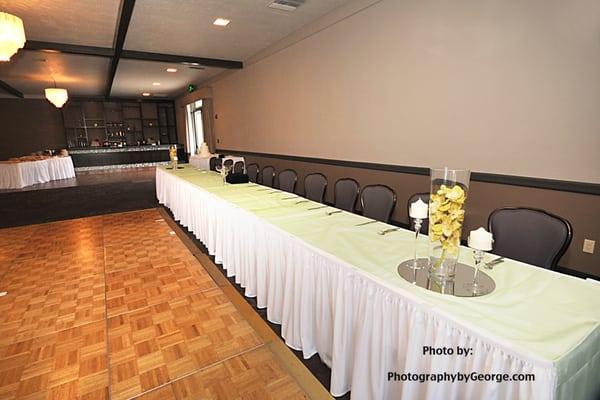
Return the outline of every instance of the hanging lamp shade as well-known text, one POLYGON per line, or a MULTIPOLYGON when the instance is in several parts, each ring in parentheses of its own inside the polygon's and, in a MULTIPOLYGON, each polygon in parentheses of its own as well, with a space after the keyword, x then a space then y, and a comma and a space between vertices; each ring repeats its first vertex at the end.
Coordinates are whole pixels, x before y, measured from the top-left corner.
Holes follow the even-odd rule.
POLYGON ((0 61, 6 62, 20 49, 24 47, 26 41, 23 23, 20 18, 10 14, 2 12, 0 12, 0 61))
POLYGON ((62 107, 68 99, 68 93, 66 89, 56 88, 45 88, 45 95, 48 101, 49 101, 58 108, 62 107))

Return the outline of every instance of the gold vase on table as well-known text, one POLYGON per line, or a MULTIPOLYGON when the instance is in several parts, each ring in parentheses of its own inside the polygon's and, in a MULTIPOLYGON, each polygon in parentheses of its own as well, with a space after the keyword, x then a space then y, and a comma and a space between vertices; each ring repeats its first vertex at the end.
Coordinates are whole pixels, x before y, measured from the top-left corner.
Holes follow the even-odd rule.
POLYGON ((171 167, 174 169, 177 169, 178 158, 177 153, 177 149, 176 145, 171 145, 169 148, 169 155, 171 163, 171 167))

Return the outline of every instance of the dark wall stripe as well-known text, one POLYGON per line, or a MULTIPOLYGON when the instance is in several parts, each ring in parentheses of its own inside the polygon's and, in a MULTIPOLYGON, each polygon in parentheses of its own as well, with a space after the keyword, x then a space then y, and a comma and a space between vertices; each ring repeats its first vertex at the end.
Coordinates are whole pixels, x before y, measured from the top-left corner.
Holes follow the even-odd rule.
MULTIPOLYGON (((594 195, 600 195, 600 184, 589 183, 538 178, 475 172, 472 172, 470 180, 482 182, 537 188, 594 195)), ((254 152, 243 151, 227 149, 217 149, 217 152, 252 156, 267 157, 286 160, 339 166, 344 167, 358 168, 429 176, 429 168, 374 163, 328 159, 254 152)))

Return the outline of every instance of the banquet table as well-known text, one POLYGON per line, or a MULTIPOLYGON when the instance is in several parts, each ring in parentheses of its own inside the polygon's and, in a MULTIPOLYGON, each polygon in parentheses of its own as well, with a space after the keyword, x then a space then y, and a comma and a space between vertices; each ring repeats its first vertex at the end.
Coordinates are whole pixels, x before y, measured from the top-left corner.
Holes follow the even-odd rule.
MULTIPOLYGON (((160 203, 171 209, 175 218, 205 244, 209 252, 244 289, 247 297, 256 297, 258 308, 266 308, 269 321, 280 324, 282 336, 289 347, 301 351, 306 359, 316 354, 331 368, 331 393, 337 397, 351 390, 352 399, 590 399, 600 394, 600 285, 508 259, 487 273, 495 280, 496 290, 482 297, 463 298, 435 293, 413 285, 399 276, 396 265, 412 257, 414 233, 401 229, 383 236, 376 233, 390 226, 383 223, 355 226, 369 219, 346 211, 327 216, 326 209, 311 209, 321 205, 311 201, 297 203, 290 193, 276 191, 254 184, 224 184, 218 174, 185 166, 176 172, 159 167, 156 171, 156 193, 160 203), (470 381, 432 381, 432 377, 458 373, 507 374, 506 381, 470 381), (437 349, 454 349, 453 354, 439 355, 422 354, 427 346, 437 349), (390 373, 415 374, 412 380, 390 380, 390 373), (457 346, 470 349, 468 355, 458 354, 457 346), (533 374, 534 380, 516 381, 526 374, 533 374)), ((469 250, 462 248, 459 262, 474 265, 469 250)), ((421 245, 426 247, 427 236, 423 236, 421 245)))
POLYGON ((0 163, 0 189, 17 189, 36 184, 57 180, 75 177, 75 173, 71 156, 65 157, 52 157, 40 160, 32 161, 4 162, 0 163))
MULTIPOLYGON (((206 158, 201 157, 197 155, 191 155, 189 161, 190 164, 196 168, 204 170, 210 170, 209 161, 211 157, 216 156, 218 157, 218 154, 214 154, 210 157, 206 158)), ((239 161, 245 162, 244 157, 234 156, 224 156, 222 162, 228 159, 232 160, 234 164, 239 161)))

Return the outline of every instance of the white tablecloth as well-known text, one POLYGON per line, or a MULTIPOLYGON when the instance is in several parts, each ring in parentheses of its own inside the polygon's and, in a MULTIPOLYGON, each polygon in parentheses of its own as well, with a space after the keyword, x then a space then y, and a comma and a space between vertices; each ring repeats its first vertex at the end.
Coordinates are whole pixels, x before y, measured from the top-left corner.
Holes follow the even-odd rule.
MULTIPOLYGON (((203 170, 210 170, 209 164, 209 160, 213 156, 218 156, 218 154, 215 154, 210 157, 206 158, 201 157, 197 155, 190 156, 189 163, 196 168, 203 170)), ((234 156, 228 155, 224 156, 222 162, 224 162, 230 158, 234 164, 239 161, 244 162, 244 168, 245 166, 245 161, 244 157, 234 156)))
POLYGON ((13 163, 0 163, 0 189, 17 189, 36 184, 57 180, 75 177, 75 172, 71 157, 54 157, 42 160, 13 163))
MULTIPOLYGON (((465 318, 471 311, 467 306, 466 314, 449 311, 442 306, 432 306, 425 295, 410 285, 383 280, 338 257, 324 251, 257 215, 270 211, 269 203, 264 205, 264 211, 251 212, 243 208, 243 199, 238 205, 224 199, 219 194, 243 189, 242 184, 203 189, 200 178, 189 178, 193 171, 184 169, 173 173, 156 168, 156 193, 160 203, 170 208, 175 218, 205 244, 209 252, 245 290, 247 296, 256 297, 258 307, 267 309, 268 320, 281 325, 286 344, 309 357, 317 353, 332 370, 330 392, 337 396, 352 390, 352 398, 363 400, 375 399, 494 399, 573 399, 586 400, 599 391, 598 372, 600 366, 600 331, 596 312, 586 312, 575 319, 587 326, 588 335, 551 357, 542 355, 552 353, 551 349, 537 343, 519 340, 519 327, 528 326, 521 309, 512 317, 515 329, 511 328, 511 309, 505 309, 511 291, 504 287, 498 289, 498 303, 484 308, 501 311, 507 324, 502 337, 465 318), (435 373, 534 374, 535 381, 482 382, 420 381, 389 382, 386 378, 389 372, 424 374, 435 373), (428 357, 422 354, 423 345, 452 348, 459 346, 474 349, 469 357, 459 355, 428 357)), ((560 305, 560 296, 578 289, 586 292, 586 310, 595 310, 596 285, 548 271, 508 261, 522 272, 512 276, 499 270, 496 277, 503 285, 519 285, 523 275, 541 276, 548 284, 518 287, 530 299, 541 298, 540 288, 550 289, 560 305)), ((564 328, 534 340, 559 342, 571 334, 570 321, 564 328)), ((536 315, 531 331, 535 332, 537 322, 561 317, 546 311, 545 315, 536 315)), ((330 233, 326 230, 314 233, 318 240, 329 241, 330 233)), ((344 247, 344 231, 338 231, 338 242, 344 247)), ((377 255, 372 247, 357 250, 377 255)), ((283 213, 271 221, 290 219, 283 213)), ((308 218, 293 223, 307 226, 308 218)), ((487 300, 481 298, 472 300, 476 305, 487 300)), ((351 224, 346 234, 355 235, 351 224)), ((495 316, 490 314, 483 317, 493 320, 495 316)), ((233 192, 229 198, 241 198, 233 192)), ((574 302, 569 299, 563 299, 568 305, 574 302)), ((387 235, 386 240, 398 240, 387 235)))

